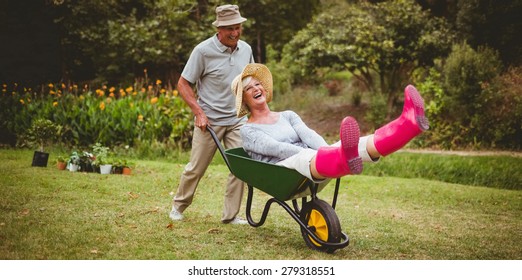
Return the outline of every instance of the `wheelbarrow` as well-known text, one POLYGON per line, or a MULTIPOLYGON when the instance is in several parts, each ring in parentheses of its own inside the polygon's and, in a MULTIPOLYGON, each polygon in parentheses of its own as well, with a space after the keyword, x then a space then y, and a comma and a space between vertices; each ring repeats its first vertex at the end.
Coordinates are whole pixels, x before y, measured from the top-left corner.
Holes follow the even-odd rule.
POLYGON ((225 150, 215 132, 209 125, 207 128, 216 144, 218 149, 231 173, 248 185, 248 192, 246 210, 246 218, 251 226, 258 227, 264 224, 270 208, 273 203, 279 204, 300 226, 301 234, 307 246, 315 250, 330 253, 349 245, 349 238, 341 229, 340 223, 335 211, 340 182, 340 178, 336 179, 334 194, 331 205, 325 201, 318 198, 317 194, 328 184, 329 180, 319 183, 315 183, 295 170, 274 164, 252 160, 242 147, 225 150), (254 187, 273 197, 266 202, 259 221, 254 221, 251 214, 254 187), (297 200, 301 199, 301 207, 297 200), (291 201, 292 206, 288 205, 291 201))

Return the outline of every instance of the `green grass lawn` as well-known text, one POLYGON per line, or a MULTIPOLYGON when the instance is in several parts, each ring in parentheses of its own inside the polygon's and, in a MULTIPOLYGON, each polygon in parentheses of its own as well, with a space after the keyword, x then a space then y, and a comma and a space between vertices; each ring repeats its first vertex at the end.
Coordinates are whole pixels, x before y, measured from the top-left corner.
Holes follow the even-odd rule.
MULTIPOLYGON (((276 205, 272 207, 266 223, 260 227, 225 225, 220 223, 227 169, 218 158, 209 168, 198 189, 193 205, 186 210, 184 221, 172 223, 168 217, 172 198, 185 162, 135 160, 136 166, 131 176, 60 171, 51 164, 46 168, 31 167, 32 151, 2 149, 0 153, 0 259, 104 259, 139 259, 212 260, 233 259, 256 260, 304 259, 339 260, 363 259, 378 260, 411 259, 415 260, 492 259, 522 259, 522 193, 519 186, 499 188, 441 182, 435 178, 405 178, 373 175, 381 164, 385 168, 387 158, 380 163, 367 168, 370 174, 343 177, 336 211, 343 229, 351 238, 350 246, 330 254, 313 251, 305 245, 296 222, 281 208, 276 205)), ((253 211, 256 220, 269 196, 258 191, 255 195, 253 211)), ((333 191, 333 182, 318 195, 330 203, 333 191)), ((389 158, 397 160, 410 157, 410 153, 397 153, 389 158)), ((439 163, 427 157, 417 165, 432 162, 439 163)), ((515 159, 513 170, 517 169, 522 159, 515 159)), ((244 218, 244 204, 241 213, 244 218)))

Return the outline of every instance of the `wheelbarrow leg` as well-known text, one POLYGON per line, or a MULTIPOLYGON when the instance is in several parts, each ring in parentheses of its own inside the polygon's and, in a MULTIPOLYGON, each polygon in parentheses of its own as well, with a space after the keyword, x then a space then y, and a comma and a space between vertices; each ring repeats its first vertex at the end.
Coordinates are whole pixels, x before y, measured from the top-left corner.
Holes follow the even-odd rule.
POLYGON ((284 207, 279 200, 278 200, 274 198, 269 199, 266 203, 260 219, 259 222, 255 222, 252 217, 251 212, 253 198, 253 194, 254 188, 250 185, 248 185, 248 192, 246 210, 246 216, 247 220, 251 226, 256 227, 258 227, 264 224, 270 208, 271 204, 275 202, 279 204, 284 207))

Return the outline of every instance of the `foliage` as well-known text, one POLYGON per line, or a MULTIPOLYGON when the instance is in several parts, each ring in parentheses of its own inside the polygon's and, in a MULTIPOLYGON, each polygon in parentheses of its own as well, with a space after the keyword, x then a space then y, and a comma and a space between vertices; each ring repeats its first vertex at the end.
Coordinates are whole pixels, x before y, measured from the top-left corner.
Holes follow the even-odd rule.
POLYGON ((497 52, 489 48, 482 47, 475 50, 466 44, 457 44, 444 64, 440 64, 419 75, 417 85, 419 90, 427 100, 427 112, 432 128, 421 136, 428 146, 437 146, 448 149, 463 148, 512 149, 517 150, 522 147, 519 139, 522 134, 522 104, 520 86, 522 75, 520 67, 512 67, 501 74, 501 65, 497 52))
POLYGON ((487 146, 495 148, 521 150, 522 146, 522 115, 522 67, 512 67, 502 74, 494 78, 491 83, 486 83, 482 84, 481 98, 484 105, 482 108, 483 114, 474 118, 475 123, 474 125, 481 128, 481 137, 487 146))
POLYGON ((133 162, 129 161, 126 159, 120 158, 116 158, 113 163, 113 167, 118 168, 130 168, 134 166, 135 164, 133 162))
POLYGON ((92 152, 94 156, 94 158, 93 165, 98 166, 108 164, 110 164, 109 159, 110 152, 110 148, 102 145, 103 144, 97 143, 92 147, 92 152))
POLYGON ((285 48, 283 62, 295 73, 309 79, 318 67, 330 67, 335 70, 349 70, 356 78, 365 83, 367 87, 373 91, 379 85, 381 93, 387 96, 388 113, 398 98, 399 93, 415 68, 432 64, 435 58, 443 56, 449 52, 452 41, 454 37, 447 23, 442 19, 432 17, 413 1, 401 0, 380 2, 376 4, 365 2, 350 4, 342 8, 337 6, 320 14, 306 29, 300 31, 285 48), (378 75, 378 81, 374 80, 374 73, 378 75))
POLYGON ((79 153, 80 162, 79 160, 80 169, 81 171, 86 172, 94 172, 94 167, 95 158, 94 154, 88 151, 83 151, 80 155, 79 153))
POLYGON ((369 106, 368 110, 365 115, 365 120, 374 125, 374 130, 385 123, 386 117, 386 97, 382 94, 375 93, 370 98, 369 106))
POLYGON ((66 157, 59 155, 61 156, 57 156, 56 161, 58 163, 65 163, 67 161, 66 157))
POLYGON ((493 50, 489 48, 480 48, 476 51, 466 44, 455 44, 451 53, 447 59, 443 70, 444 76, 444 85, 447 111, 460 111, 459 118, 462 120, 468 118, 482 109, 485 104, 481 97, 481 90, 484 83, 488 83, 501 72, 501 64, 497 53, 493 50))
POLYGON ((487 114, 487 108, 491 106, 490 102, 492 93, 487 97, 483 91, 501 71, 501 64, 496 52, 488 48, 480 48, 476 51, 466 44, 456 44, 453 48, 452 52, 441 69, 442 74, 431 78, 439 78, 442 88, 433 88, 432 99, 428 105, 428 110, 433 129, 428 132, 434 142, 445 148, 466 147, 496 147, 489 132, 491 116, 487 114))
POLYGON ((242 15, 249 20, 245 23, 246 29, 242 36, 245 40, 251 44, 256 55, 255 60, 258 62, 270 61, 270 55, 275 59, 279 60, 284 45, 291 40, 295 33, 304 27, 321 8, 321 1, 317 0, 288 0, 284 1, 274 0, 266 0, 262 1, 254 0, 240 0, 238 2, 242 15), (270 49, 276 52, 269 54, 270 49))
MULTIPOLYGON (((153 69, 159 75, 164 75, 166 81, 173 82, 181 71, 193 47, 202 40, 212 35, 215 29, 211 24, 215 19, 215 7, 224 3, 216 0, 205 1, 173 0, 104 1, 100 0, 88 1, 54 1, 52 8, 60 11, 56 22, 62 28, 64 37, 61 44, 70 56, 65 58, 70 71, 80 71, 79 67, 92 65, 95 70, 97 79, 113 83, 131 79, 144 68, 153 69)), ((319 0, 265 1, 242 0, 238 2, 243 16, 249 19, 244 25, 246 30, 243 39, 253 44, 257 62, 264 61, 265 48, 271 44, 276 50, 281 50, 283 45, 290 40, 294 33, 305 25, 319 6, 319 0)))
POLYGON ((22 138, 20 145, 33 145, 38 147, 40 152, 44 152, 44 147, 52 141, 59 138, 61 132, 62 126, 58 125, 47 119, 40 118, 33 121, 31 125, 25 133, 22 138))
MULTIPOLYGON (((144 68, 151 66, 159 72, 165 74, 172 70, 181 69, 188 55, 195 44, 209 34, 210 25, 203 27, 200 23, 200 12, 205 12, 205 7, 197 7, 194 1, 182 0, 166 0, 154 1, 146 0, 130 2, 97 0, 93 1, 67 1, 58 2, 55 8, 61 10, 61 17, 56 20, 65 31, 64 44, 66 48, 77 49, 84 54, 85 59, 79 63, 86 64, 93 63, 98 79, 106 79, 110 82, 122 81, 123 78, 131 79, 144 68)), ((71 64, 71 68, 80 66, 71 64)))
POLYGON ((79 153, 77 151, 73 151, 69 157, 67 163, 69 164, 80 165, 81 160, 80 157, 79 153))
POLYGON ((1 129, 8 135, 20 136, 30 127, 32 118, 46 118, 63 127, 61 140, 65 145, 86 147, 98 142, 104 145, 132 145, 137 141, 141 143, 149 143, 153 141, 159 141, 163 143, 174 143, 179 147, 183 147, 190 143, 190 137, 192 122, 190 110, 175 90, 168 90, 162 86, 162 82, 158 79, 153 85, 147 80, 136 82, 133 86, 121 87, 113 87, 103 86, 94 90, 88 84, 81 88, 77 85, 51 84, 42 87, 40 92, 27 88, 22 88, 15 85, 11 91, 7 90, 8 86, 4 85, 4 90, 0 98, 0 109, 4 112, 1 129))
POLYGON ((505 65, 518 66, 522 61, 522 37, 520 33, 522 29, 522 21, 519 20, 519 16, 522 11, 522 1, 505 1, 483 0, 458 0, 457 5, 455 19, 455 26, 462 38, 466 40, 473 48, 486 45, 498 51, 500 57, 505 65))

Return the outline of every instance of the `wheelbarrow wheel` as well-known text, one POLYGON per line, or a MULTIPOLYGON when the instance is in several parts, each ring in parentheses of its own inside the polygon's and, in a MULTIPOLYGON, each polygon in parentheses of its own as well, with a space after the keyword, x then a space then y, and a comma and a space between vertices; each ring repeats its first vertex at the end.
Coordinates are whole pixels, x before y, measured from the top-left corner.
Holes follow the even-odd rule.
MULTIPOLYGON (((308 229, 314 233, 320 240, 331 243, 339 243, 342 235, 340 223, 334 209, 326 202, 320 199, 316 199, 308 202, 303 205, 300 216, 301 221, 306 225, 308 225, 308 229)), ((313 239, 305 229, 301 228, 301 232, 304 240, 308 247, 320 251, 332 253, 337 249, 324 245, 320 244, 313 239)))

